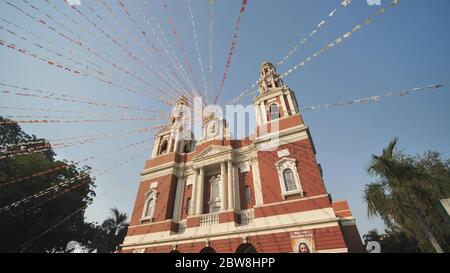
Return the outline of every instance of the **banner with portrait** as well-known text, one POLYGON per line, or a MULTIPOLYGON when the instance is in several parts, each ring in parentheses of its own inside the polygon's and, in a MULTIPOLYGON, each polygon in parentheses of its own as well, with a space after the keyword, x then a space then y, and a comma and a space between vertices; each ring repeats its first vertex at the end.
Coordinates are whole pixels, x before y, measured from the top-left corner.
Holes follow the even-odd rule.
POLYGON ((314 253, 316 252, 316 248, 315 244, 314 235, 312 231, 296 231, 294 232, 290 232, 290 236, 292 247, 294 253, 314 253))

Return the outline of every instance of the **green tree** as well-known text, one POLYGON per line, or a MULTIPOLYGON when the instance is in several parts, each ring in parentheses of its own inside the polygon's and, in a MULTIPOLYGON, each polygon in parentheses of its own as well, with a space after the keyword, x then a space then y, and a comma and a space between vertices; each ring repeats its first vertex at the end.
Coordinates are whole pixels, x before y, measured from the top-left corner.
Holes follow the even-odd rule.
POLYGON ((376 241, 380 243, 381 253, 420 253, 419 243, 414 238, 410 238, 402 231, 397 228, 396 230, 385 229, 385 234, 379 234, 376 229, 368 231, 368 234, 363 235, 364 244, 366 245, 370 241, 376 241))
POLYGON ((367 171, 369 175, 377 177, 379 181, 366 185, 363 198, 367 203, 369 217, 376 215, 381 217, 390 230, 401 230, 409 238, 417 240, 422 251, 427 252, 433 251, 440 252, 449 251, 450 226, 447 220, 447 216, 439 200, 450 197, 450 161, 442 159, 438 152, 430 151, 421 156, 412 156, 396 149, 398 139, 396 137, 383 151, 381 155, 373 155, 367 171))
POLYGON ((16 122, 0 117, 0 208, 2 208, 48 188, 74 178, 74 184, 68 185, 62 185, 50 192, 11 209, 0 211, 0 252, 47 252, 64 251, 68 242, 73 241, 88 243, 92 238, 92 225, 85 222, 84 215, 84 209, 40 238, 33 240, 45 231, 58 223, 63 219, 91 203, 95 195, 94 188, 94 181, 90 176, 90 167, 84 167, 80 168, 75 165, 64 160, 56 160, 54 152, 45 140, 26 134, 16 122), (36 176, 22 180, 17 179, 52 169, 57 169, 44 175, 36 176))
POLYGON ((109 253, 114 252, 117 248, 123 241, 126 235, 127 230, 128 226, 126 213, 122 213, 116 208, 111 208, 111 216, 106 219, 102 224, 98 232, 96 240, 91 247, 97 248, 97 252, 104 253, 109 253))

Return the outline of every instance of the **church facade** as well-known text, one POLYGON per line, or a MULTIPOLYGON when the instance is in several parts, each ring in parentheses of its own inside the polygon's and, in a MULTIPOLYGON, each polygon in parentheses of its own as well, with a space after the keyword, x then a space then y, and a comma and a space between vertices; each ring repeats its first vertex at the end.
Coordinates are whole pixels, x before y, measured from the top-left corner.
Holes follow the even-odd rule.
MULTIPOLYGON (((209 115, 202 120, 202 137, 197 141, 183 131, 183 126, 176 121, 182 118, 182 114, 172 114, 169 125, 157 134, 151 158, 145 163, 127 235, 118 252, 168 253, 173 252, 189 253, 208 252, 228 253, 275 252, 364 252, 354 218, 346 201, 333 201, 325 186, 321 167, 316 160, 316 152, 310 132, 301 115, 294 92, 284 83, 272 63, 265 62, 260 66, 259 95, 253 99, 256 122, 256 130, 253 136, 242 139, 232 139, 225 119, 209 115), (276 135, 277 145, 267 150, 276 135)), ((187 98, 181 98, 177 103, 177 107, 187 107, 187 98)))

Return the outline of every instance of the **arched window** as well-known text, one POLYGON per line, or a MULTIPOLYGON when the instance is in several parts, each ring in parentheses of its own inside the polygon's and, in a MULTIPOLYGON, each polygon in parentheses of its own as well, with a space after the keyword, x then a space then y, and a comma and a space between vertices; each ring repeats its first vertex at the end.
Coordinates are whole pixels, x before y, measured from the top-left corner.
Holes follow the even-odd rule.
POLYGON ((191 144, 187 143, 184 145, 183 152, 184 153, 190 153, 190 145, 191 144))
POLYGON ((238 245, 240 246, 236 249, 235 253, 257 253, 256 249, 252 244, 246 243, 245 244, 238 245))
POLYGON ((202 253, 215 253, 217 252, 213 249, 215 248, 209 247, 205 247, 199 252, 202 253))
POLYGON ((191 215, 191 199, 190 196, 187 200, 186 205, 186 213, 187 215, 191 215))
POLYGON ((251 201, 251 191, 249 186, 245 186, 244 192, 245 196, 245 200, 247 207, 250 205, 251 201))
POLYGON ((283 176, 285 188, 286 193, 287 192, 294 191, 298 190, 297 187, 293 171, 292 170, 288 168, 283 171, 283 176))
POLYGON ((158 154, 162 155, 160 154, 165 154, 167 151, 168 145, 168 141, 166 140, 164 140, 161 145, 160 148, 160 153, 158 154))
POLYGON ((277 104, 272 104, 272 106, 271 104, 269 108, 270 114, 270 121, 275 120, 280 118, 279 108, 277 104))

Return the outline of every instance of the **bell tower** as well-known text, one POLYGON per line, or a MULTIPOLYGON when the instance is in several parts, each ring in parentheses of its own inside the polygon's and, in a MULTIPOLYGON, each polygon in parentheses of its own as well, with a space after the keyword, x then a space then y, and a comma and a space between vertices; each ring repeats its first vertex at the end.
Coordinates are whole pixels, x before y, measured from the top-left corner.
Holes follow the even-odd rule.
POLYGON ((274 120, 283 119, 293 116, 299 113, 297 103, 294 92, 283 82, 281 75, 277 73, 276 69, 272 63, 266 61, 261 64, 259 71, 260 76, 259 81, 259 95, 253 101, 255 108, 257 123, 258 126, 266 125, 274 120))
POLYGON ((158 133, 155 138, 156 139, 153 150, 152 157, 172 153, 188 153, 192 151, 195 145, 193 136, 188 123, 190 119, 186 116, 190 111, 186 111, 189 106, 187 97, 181 96, 177 101, 171 113, 169 120, 169 124, 158 133))

